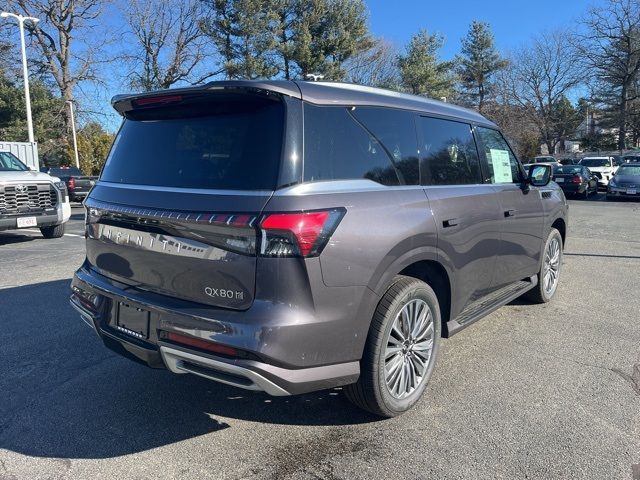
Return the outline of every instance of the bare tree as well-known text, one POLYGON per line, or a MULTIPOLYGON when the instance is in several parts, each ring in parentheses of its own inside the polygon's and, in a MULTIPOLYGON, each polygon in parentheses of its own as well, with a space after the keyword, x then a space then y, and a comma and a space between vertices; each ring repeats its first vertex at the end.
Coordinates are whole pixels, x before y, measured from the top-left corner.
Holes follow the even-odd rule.
POLYGON ((630 108, 637 99, 638 91, 633 87, 640 74, 640 0, 608 0, 604 7, 591 9, 583 24, 586 33, 577 37, 576 46, 587 67, 593 72, 594 101, 602 105, 612 125, 618 128, 618 149, 625 149, 628 128, 633 120, 633 112, 630 108))
POLYGON ((343 67, 346 72, 346 81, 358 84, 377 87, 392 88, 397 88, 401 84, 397 62, 397 52, 394 46, 383 38, 373 39, 374 45, 369 49, 358 53, 345 62, 343 67))
POLYGON ((498 75, 500 101, 517 107, 528 116, 529 120, 538 130, 541 139, 550 152, 554 152, 557 144, 566 134, 566 124, 565 105, 567 95, 581 83, 582 72, 575 60, 569 36, 563 32, 538 34, 531 46, 517 51, 510 60, 510 65, 498 75))
MULTIPOLYGON (((40 22, 35 25, 29 22, 25 23, 25 27, 41 53, 41 57, 34 60, 34 64, 46 73, 50 74, 64 101, 73 101, 75 88, 83 81, 98 81, 95 68, 97 61, 97 55, 104 43, 96 33, 94 22, 102 13, 103 0, 12 0, 9 4, 11 8, 17 9, 26 15, 39 18, 40 22), (85 42, 78 41, 79 38, 87 38, 85 42)), ((69 110, 65 108, 61 113, 63 117, 66 132, 70 131, 71 120, 69 110)))
POLYGON ((131 87, 145 91, 168 88, 179 82, 199 83, 219 73, 205 68, 213 62, 207 62, 206 37, 199 26, 199 22, 203 14, 201 0, 131 0, 121 5, 136 43, 128 55, 133 66, 133 70, 129 75, 131 87))

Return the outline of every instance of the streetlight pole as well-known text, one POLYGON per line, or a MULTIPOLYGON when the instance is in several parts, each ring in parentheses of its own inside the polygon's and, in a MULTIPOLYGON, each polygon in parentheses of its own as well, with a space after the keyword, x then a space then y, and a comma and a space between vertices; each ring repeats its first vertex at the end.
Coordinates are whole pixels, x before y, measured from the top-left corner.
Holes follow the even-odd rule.
POLYGON ((75 124, 74 113, 73 103, 70 99, 65 102, 69 105, 72 131, 72 135, 74 148, 75 162, 77 168, 80 169, 79 160, 78 149, 77 144, 77 140, 75 124))
POLYGON ((20 33, 22 58, 23 70, 23 75, 25 98, 27 117, 27 122, 29 142, 34 143, 33 123, 32 122, 30 97, 27 62, 24 29, 24 22, 28 20, 34 23, 40 22, 38 18, 22 16, 7 12, 1 12, 0 17, 5 18, 10 17, 14 18, 18 21, 20 33))

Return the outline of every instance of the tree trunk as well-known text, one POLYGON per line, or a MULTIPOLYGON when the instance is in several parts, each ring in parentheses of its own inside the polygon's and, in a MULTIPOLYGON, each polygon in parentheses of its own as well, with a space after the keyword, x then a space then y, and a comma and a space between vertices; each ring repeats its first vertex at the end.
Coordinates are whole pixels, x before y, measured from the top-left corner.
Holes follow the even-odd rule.
POLYGON ((479 113, 483 114, 484 99, 485 95, 484 88, 484 84, 480 83, 479 86, 478 93, 479 97, 478 102, 478 109, 479 113))

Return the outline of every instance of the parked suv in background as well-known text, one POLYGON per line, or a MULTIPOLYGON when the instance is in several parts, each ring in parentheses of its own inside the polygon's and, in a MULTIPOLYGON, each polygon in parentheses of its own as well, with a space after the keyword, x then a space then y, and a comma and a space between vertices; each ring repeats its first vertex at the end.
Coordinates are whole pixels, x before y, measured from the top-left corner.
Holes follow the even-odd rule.
POLYGON ((556 293, 567 226, 567 204, 547 165, 532 165, 529 178, 497 127, 479 114, 452 105, 378 89, 341 84, 280 81, 230 81, 162 92, 114 97, 113 106, 125 118, 98 182, 87 199, 86 259, 73 278, 71 303, 110 349, 148 365, 276 395, 298 394, 347 384, 347 396, 360 407, 382 416, 395 416, 407 410, 420 398, 432 372, 441 341, 524 293, 537 302, 548 302, 556 293))
POLYGON ((607 156, 601 157, 586 157, 580 160, 579 164, 588 168, 598 179, 598 185, 606 188, 611 178, 613 178, 618 167, 617 166, 613 157, 607 156))
POLYGON ((65 224, 69 219, 71 212, 65 184, 55 177, 32 171, 14 155, 9 152, 0 152, 0 231, 24 228, 39 228, 44 238, 59 238, 64 234, 65 224))

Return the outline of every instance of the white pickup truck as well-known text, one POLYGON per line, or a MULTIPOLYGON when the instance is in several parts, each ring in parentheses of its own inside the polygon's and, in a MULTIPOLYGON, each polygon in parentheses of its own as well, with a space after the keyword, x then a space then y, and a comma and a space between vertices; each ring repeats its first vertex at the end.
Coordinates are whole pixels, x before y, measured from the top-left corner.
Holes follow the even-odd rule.
POLYGON ((65 223, 69 220, 71 212, 68 195, 65 183, 56 178, 43 173, 32 171, 10 152, 0 151, 0 231, 24 228, 39 228, 45 238, 58 238, 64 235, 65 223))

